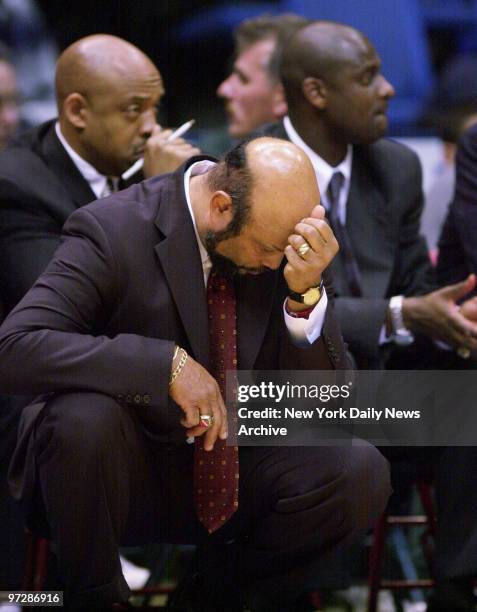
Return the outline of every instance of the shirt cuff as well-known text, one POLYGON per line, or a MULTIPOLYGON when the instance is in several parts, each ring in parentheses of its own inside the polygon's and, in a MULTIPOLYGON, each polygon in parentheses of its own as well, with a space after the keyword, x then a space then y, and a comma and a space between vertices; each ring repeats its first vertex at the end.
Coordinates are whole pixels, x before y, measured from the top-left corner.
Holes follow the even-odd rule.
POLYGON ((284 317, 286 326, 294 343, 300 346, 308 346, 314 343, 320 337, 325 318, 328 301, 325 287, 323 289, 322 294, 320 299, 307 318, 299 318, 290 316, 286 310, 286 297, 283 307, 284 317))
POLYGON ((393 334, 388 334, 386 330, 386 326, 384 323, 380 330, 379 341, 378 340, 379 346, 380 346, 393 341, 393 334))

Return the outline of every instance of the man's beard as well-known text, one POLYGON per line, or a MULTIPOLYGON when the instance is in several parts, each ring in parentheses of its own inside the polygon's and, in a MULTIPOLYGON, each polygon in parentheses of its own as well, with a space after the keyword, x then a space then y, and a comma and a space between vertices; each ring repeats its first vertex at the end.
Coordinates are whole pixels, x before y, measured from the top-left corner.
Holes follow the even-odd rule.
POLYGON ((232 277, 238 274, 249 274, 256 275, 270 270, 268 268, 263 266, 259 268, 245 267, 238 266, 232 259, 222 255, 217 252, 217 246, 223 241, 230 237, 221 235, 221 233, 215 233, 210 231, 206 233, 204 240, 205 246, 212 263, 214 269, 221 275, 232 277))

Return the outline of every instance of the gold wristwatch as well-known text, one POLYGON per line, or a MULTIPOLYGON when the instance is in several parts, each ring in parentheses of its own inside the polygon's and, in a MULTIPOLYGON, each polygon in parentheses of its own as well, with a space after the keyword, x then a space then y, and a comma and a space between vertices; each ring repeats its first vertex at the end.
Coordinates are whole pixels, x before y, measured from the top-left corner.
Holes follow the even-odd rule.
POLYGON ((317 287, 312 287, 303 293, 291 292, 287 295, 290 299, 296 302, 301 303, 309 307, 314 306, 318 303, 321 297, 323 290, 323 278, 320 283, 317 287))

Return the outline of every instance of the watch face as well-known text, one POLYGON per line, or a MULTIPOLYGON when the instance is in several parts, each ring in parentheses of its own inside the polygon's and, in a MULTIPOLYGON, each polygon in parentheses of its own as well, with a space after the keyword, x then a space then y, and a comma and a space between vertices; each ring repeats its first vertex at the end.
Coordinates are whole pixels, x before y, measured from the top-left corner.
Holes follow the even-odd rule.
POLYGON ((310 289, 303 294, 303 303, 308 306, 312 306, 316 304, 319 300, 321 295, 319 288, 315 287, 310 289))

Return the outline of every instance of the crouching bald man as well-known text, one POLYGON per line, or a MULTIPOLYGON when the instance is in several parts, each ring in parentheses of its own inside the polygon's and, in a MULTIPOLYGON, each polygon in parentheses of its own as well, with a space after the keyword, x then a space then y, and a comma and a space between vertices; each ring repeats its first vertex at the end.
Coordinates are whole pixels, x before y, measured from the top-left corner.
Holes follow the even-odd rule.
POLYGON ((210 554, 201 565, 202 586, 196 586, 198 601, 186 609, 209 610, 241 610, 243 597, 251 610, 290 610, 321 554, 360 538, 384 508, 390 492, 387 463, 374 447, 236 447, 226 444, 227 426, 224 393, 225 371, 233 369, 346 369, 345 350, 326 287, 326 269, 339 247, 325 220, 313 168, 305 154, 293 144, 275 138, 259 138, 236 147, 220 162, 203 156, 190 159, 176 173, 150 179, 77 210, 64 226, 64 239, 49 267, 0 328, 0 392, 49 394, 25 409, 20 438, 11 468, 13 493, 26 501, 42 498, 68 606, 99 609, 127 599, 129 591, 121 573, 117 546, 157 541, 205 544, 210 554), (313 304, 303 305, 300 296, 318 287, 313 304))

